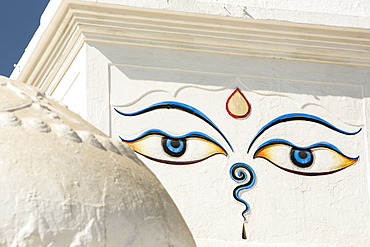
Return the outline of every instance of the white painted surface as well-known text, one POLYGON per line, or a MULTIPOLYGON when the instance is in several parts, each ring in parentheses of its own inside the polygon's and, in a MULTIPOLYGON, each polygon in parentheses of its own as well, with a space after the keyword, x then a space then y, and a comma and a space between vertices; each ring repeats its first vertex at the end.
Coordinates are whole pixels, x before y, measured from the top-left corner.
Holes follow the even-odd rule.
POLYGON ((81 49, 71 65, 65 74, 55 90, 51 96, 63 104, 68 106, 70 110, 71 110, 78 114, 87 121, 87 112, 86 79, 86 46, 81 48, 81 49))
POLYGON ((239 0, 191 0, 186 2, 179 0, 164 0, 156 1, 138 0, 134 1, 126 0, 98 0, 99 3, 109 3, 148 8, 161 9, 196 13, 217 15, 266 20, 280 20, 300 23, 328 25, 335 26, 370 28, 370 2, 366 0, 336 1, 338 0, 315 0, 311 1, 297 0, 272 1, 260 0, 249 1, 239 0))
MULTIPOLYGON (((226 16, 266 20, 280 20, 300 23, 330 25, 335 26, 370 28, 370 5, 369 1, 363 0, 340 1, 334 0, 321 0, 306 1, 302 0, 290 1, 292 0, 277 1, 255 0, 247 2, 243 0, 189 0, 185 2, 180 0, 160 0, 156 1, 142 0, 99 0, 95 1, 89 0, 85 1, 123 5, 146 8, 161 9, 185 12, 226 16)), ((52 4, 58 4, 59 0, 51 0, 52 4)))
POLYGON ((370 28, 370 1, 366 0, 353 0, 349 1, 341 0, 316 0, 312 1, 298 0, 271 1, 261 0, 257 0, 245 2, 244 0, 188 0, 185 2, 182 0, 159 0, 155 1, 149 0, 85 0, 81 1, 61 0, 51 0, 41 18, 39 27, 29 44, 25 52, 11 76, 12 79, 17 79, 24 66, 28 61, 36 46, 46 29, 50 24, 53 18, 55 19, 57 10, 61 3, 78 2, 85 2, 100 3, 104 3, 146 8, 184 12, 210 15, 227 16, 259 20, 278 20, 299 23, 313 24, 346 27, 370 28))
MULTIPOLYGON (((228 156, 218 154, 198 163, 183 166, 165 164, 140 156, 161 181, 175 202, 200 246, 369 246, 369 160, 368 153, 369 93, 370 63, 368 30, 349 27, 368 28, 369 1, 338 2, 262 1, 249 2, 245 12, 241 1, 164 1, 93 1, 76 1, 82 4, 70 7, 63 5, 29 58, 25 55, 20 73, 14 72, 13 76, 23 78, 29 84, 36 85, 46 92, 57 95, 66 91, 69 75, 81 70, 75 61, 85 56, 86 76, 86 119, 105 133, 115 138, 134 139, 149 129, 158 129, 177 137, 197 131, 208 135, 227 151, 228 156), (302 148, 323 141, 333 144, 345 155, 360 158, 356 164, 331 175, 312 177, 297 175, 281 170, 263 158, 253 158, 253 154, 262 143, 273 138, 282 138, 302 148), (231 194, 237 185, 230 177, 229 170, 237 161, 251 165, 257 175, 257 185, 242 194, 242 198, 251 205, 251 212, 246 223, 248 240, 241 239, 243 205, 235 200, 231 194), (273 119, 287 113, 313 114, 346 131, 363 130, 357 135, 344 135, 310 122, 293 122, 279 124, 264 133, 247 154, 248 145, 261 127, 273 119), (133 112, 162 101, 177 101, 197 108, 215 123, 234 148, 234 153, 219 132, 200 119, 178 110, 160 110, 133 117, 125 117, 115 112, 114 107, 124 112, 133 112), (240 120, 229 117, 224 104, 235 88, 239 87, 252 105, 252 113, 248 118, 240 120), (348 28, 297 24, 275 20, 342 26, 348 28), (54 42, 48 47, 42 46, 49 38, 54 42), (87 54, 77 52, 82 45, 87 54), (145 9, 121 6, 123 4, 145 9), (244 17, 240 18, 227 18, 223 16, 244 17), (60 39, 60 45, 52 49, 60 39), (257 20, 247 18, 249 14, 257 20)), ((147 155, 162 159, 167 158, 157 136, 147 155)), ((66 96, 72 108, 76 106, 79 82, 66 96)), ((318 149, 316 159, 330 160, 331 156, 318 149)), ((289 164, 289 156, 282 151, 277 158, 289 164)), ((186 157, 193 160, 201 148, 195 148, 186 157)), ((324 160, 314 165, 330 170, 324 160)), ((57 5, 59 1, 52 1, 51 6, 57 5)), ((45 18, 52 17, 51 10, 45 18)))
POLYGON ((54 101, 44 97, 35 88, 0 77, 0 131, 3 139, 0 144, 1 149, 0 196, 1 219, 0 224, 0 243, 4 246, 20 247, 29 246, 149 246, 195 246, 191 234, 174 203, 158 180, 149 169, 135 158, 130 150, 119 142, 104 135, 80 117, 54 101))
MULTIPOLYGON (((368 167, 367 151, 364 145, 365 130, 354 136, 344 136, 311 123, 281 124, 268 131, 254 146, 248 155, 246 151, 252 138, 262 126, 278 116, 289 113, 304 113, 316 115, 343 129, 354 131, 364 126, 363 90, 369 71, 365 68, 356 68, 337 65, 327 65, 303 62, 239 57, 145 48, 101 45, 95 46, 112 61, 118 59, 115 50, 119 50, 124 54, 117 63, 111 65, 111 105, 124 112, 134 112, 161 101, 176 101, 190 105, 202 111, 218 126, 233 145, 235 152, 231 152, 224 140, 216 131, 199 119, 189 114, 174 110, 160 110, 134 117, 125 117, 111 110, 112 124, 112 136, 120 136, 125 139, 135 139, 149 129, 159 129, 173 136, 179 136, 195 131, 204 133, 213 138, 229 151, 229 156, 217 155, 199 163, 181 166, 164 164, 139 156, 155 173, 162 182, 178 206, 195 237, 199 246, 240 246, 243 205, 232 198, 232 191, 238 185, 229 177, 229 169, 235 162, 243 162, 252 166, 257 175, 257 185, 242 195, 251 206, 251 212, 246 225, 248 237, 247 246, 365 246, 369 244, 368 217, 362 217, 369 214, 368 167), (324 141, 333 144, 350 157, 361 157, 357 164, 332 175, 313 177, 300 176, 282 171, 264 159, 253 159, 253 153, 262 142, 275 138, 282 138, 302 147, 324 141), (225 109, 226 100, 236 86, 242 89, 252 106, 252 115, 243 121, 230 118, 225 109)), ((147 155, 156 157, 166 158, 159 142, 147 155)), ((327 170, 325 160, 320 160, 320 154, 316 153, 318 167, 327 170)))

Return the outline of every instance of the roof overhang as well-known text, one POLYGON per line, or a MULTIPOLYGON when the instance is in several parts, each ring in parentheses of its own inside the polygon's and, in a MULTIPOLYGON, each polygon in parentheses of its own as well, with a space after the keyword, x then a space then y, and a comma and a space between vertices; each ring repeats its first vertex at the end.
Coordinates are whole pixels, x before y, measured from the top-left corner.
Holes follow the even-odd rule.
POLYGON ((12 77, 37 87, 44 91, 52 91, 57 85, 81 48, 83 44, 89 41, 116 44, 123 44, 151 47, 158 47, 168 49, 227 54, 238 56, 252 56, 322 63, 370 67, 370 30, 366 29, 349 28, 293 23, 281 21, 256 20, 250 19, 189 13, 132 7, 112 4, 95 3, 73 0, 61 1, 61 2, 50 21, 31 42, 27 51, 19 62, 17 70, 13 72, 12 77))

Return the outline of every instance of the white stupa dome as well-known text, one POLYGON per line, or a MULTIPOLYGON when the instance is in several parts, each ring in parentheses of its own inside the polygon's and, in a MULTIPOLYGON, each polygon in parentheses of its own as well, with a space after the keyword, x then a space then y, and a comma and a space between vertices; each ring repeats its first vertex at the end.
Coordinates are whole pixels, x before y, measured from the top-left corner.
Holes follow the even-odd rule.
POLYGON ((91 125, 58 103, 45 97, 35 89, 24 84, 14 82, 1 76, 0 81, 0 131, 1 135, 0 146, 0 207, 1 211, 0 230, 0 245, 9 246, 157 246, 182 246, 186 247, 195 246, 194 241, 188 228, 174 203, 158 180, 148 168, 136 158, 132 151, 117 140, 106 137, 91 125))

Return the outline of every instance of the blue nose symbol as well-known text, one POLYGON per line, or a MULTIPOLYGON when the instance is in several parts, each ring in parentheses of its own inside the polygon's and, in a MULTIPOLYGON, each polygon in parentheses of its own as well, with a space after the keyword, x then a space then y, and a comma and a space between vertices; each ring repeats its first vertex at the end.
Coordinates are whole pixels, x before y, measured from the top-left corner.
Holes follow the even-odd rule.
POLYGON ((233 197, 238 201, 244 204, 246 208, 245 209, 242 213, 244 220, 246 220, 245 214, 249 212, 250 211, 250 207, 248 203, 240 197, 240 193, 242 190, 246 190, 251 188, 254 186, 256 179, 256 175, 253 169, 248 165, 244 163, 236 163, 231 166, 230 171, 230 176, 235 182, 239 183, 243 183, 235 188, 233 191, 233 197))

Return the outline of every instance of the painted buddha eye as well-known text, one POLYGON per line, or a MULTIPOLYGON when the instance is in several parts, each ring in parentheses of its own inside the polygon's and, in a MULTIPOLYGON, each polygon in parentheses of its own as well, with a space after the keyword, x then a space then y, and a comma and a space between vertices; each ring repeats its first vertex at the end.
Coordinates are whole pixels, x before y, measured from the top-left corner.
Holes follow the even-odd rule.
POLYGON ((147 131, 135 139, 130 140, 120 139, 125 143, 129 145, 134 151, 147 158, 162 163, 178 165, 184 165, 191 164, 202 161, 218 154, 222 154, 227 156, 227 153, 221 145, 210 137, 200 132, 191 132, 182 136, 172 136, 158 129, 153 129, 148 131, 147 131))
POLYGON ((356 163, 358 161, 359 157, 352 158, 345 155, 335 146, 326 142, 321 142, 305 147, 299 147, 283 139, 273 139, 264 143, 258 147, 253 157, 256 158, 264 158, 279 168, 292 173, 300 175, 313 176, 330 174, 341 170, 356 163))

